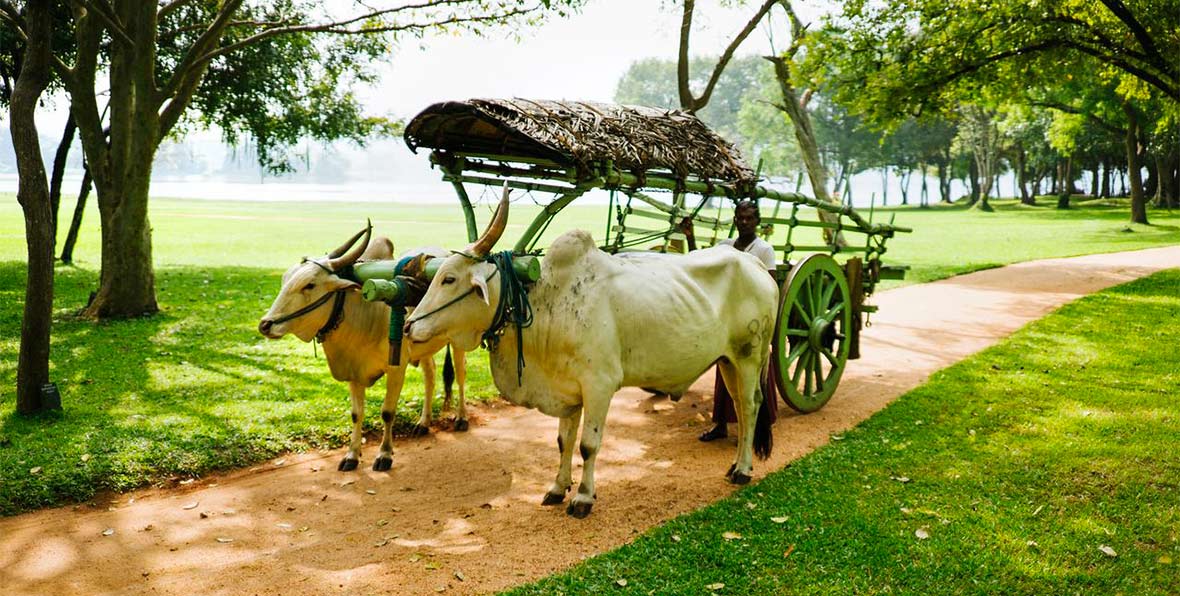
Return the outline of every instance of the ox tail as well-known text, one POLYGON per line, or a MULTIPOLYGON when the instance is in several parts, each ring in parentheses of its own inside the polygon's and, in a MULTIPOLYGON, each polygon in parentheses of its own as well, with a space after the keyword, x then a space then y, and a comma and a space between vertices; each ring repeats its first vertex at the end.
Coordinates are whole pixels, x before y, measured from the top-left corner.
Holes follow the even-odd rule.
POLYGON ((767 403, 767 397, 766 393, 759 390, 761 397, 761 402, 759 405, 753 439, 753 451, 758 458, 764 460, 768 458, 771 452, 773 446, 772 419, 771 409, 767 403))
POLYGON ((455 372, 452 358, 451 347, 448 343, 446 349, 443 370, 444 392, 446 402, 449 403, 453 394, 453 386, 455 379, 455 372))

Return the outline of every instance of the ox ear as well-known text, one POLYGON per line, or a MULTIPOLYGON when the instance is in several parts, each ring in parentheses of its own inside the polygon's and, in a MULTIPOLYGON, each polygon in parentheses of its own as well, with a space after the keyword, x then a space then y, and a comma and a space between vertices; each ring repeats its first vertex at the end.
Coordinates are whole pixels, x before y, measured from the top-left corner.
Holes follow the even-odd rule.
POLYGON ((474 286, 474 290, 477 296, 484 301, 485 305, 490 305, 488 295, 488 288, 486 279, 477 274, 472 276, 472 285, 474 286))
POLYGON ((361 285, 353 281, 334 276, 329 276, 329 279, 326 283, 330 291, 361 291, 361 285))

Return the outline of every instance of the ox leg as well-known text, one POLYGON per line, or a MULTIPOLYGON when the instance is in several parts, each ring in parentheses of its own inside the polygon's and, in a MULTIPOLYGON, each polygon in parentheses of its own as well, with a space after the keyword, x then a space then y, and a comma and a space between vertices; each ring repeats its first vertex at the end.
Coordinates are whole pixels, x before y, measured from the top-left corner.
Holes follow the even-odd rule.
POLYGON ((419 420, 412 431, 413 436, 422 436, 428 434, 432 418, 432 409, 435 387, 435 380, 436 368, 433 355, 421 358, 420 363, 425 389, 422 410, 419 420))
POLYGON ((453 357, 458 393, 458 408, 455 420, 454 430, 460 432, 467 431, 469 427, 466 413, 465 404, 466 379, 467 375, 466 353, 461 350, 453 350, 453 357))
POLYGON ((567 514, 577 518, 583 518, 589 515, 596 497, 594 479, 594 471, 597 455, 600 449, 611 395, 610 390, 589 395, 584 394, 584 416, 580 446, 580 450, 583 461, 582 478, 576 494, 567 508, 567 514))
POLYGON ((391 469, 392 463, 393 441, 393 427, 396 417, 397 406, 404 383, 407 365, 386 368, 386 392, 381 411, 383 426, 383 438, 377 458, 373 461, 372 470, 377 471, 387 471, 391 469))
POLYGON ((756 420, 756 410, 757 406, 756 395, 759 391, 757 371, 744 370, 728 360, 722 360, 718 365, 725 383, 734 401, 735 411, 737 415, 737 451, 734 462, 727 472, 727 477, 733 484, 747 484, 752 478, 754 424, 756 420))
POLYGON ((357 468, 361 452, 362 440, 362 430, 364 414, 365 385, 355 382, 350 382, 349 387, 351 402, 351 417, 353 425, 349 449, 345 457, 338 466, 338 471, 351 471, 357 468))
POLYGON ((574 445, 577 438, 577 427, 581 419, 582 411, 579 407, 574 413, 560 419, 557 441, 560 454, 560 465, 555 481, 544 497, 542 503, 544 505, 556 505, 562 503, 572 483, 572 457, 574 450, 574 445))

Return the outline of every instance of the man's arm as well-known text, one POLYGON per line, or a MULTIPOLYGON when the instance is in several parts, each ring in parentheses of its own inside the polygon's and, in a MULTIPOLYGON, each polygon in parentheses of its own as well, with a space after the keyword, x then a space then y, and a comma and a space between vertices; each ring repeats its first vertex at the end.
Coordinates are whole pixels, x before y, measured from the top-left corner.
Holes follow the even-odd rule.
POLYGON ((685 235, 688 248, 691 251, 697 250, 697 246, 695 241, 694 228, 691 217, 686 217, 681 220, 678 226, 679 231, 685 235))

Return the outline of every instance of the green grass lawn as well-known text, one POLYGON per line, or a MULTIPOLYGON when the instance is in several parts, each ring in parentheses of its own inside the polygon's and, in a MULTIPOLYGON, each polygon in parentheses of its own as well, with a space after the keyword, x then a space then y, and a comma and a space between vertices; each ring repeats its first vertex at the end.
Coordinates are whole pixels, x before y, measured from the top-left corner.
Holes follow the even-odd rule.
POLYGON ((1079 300, 1024 328, 1004 342, 943 371, 878 414, 804 458, 721 501, 649 531, 630 544, 584 562, 568 572, 516 590, 511 594, 1175 594, 1180 593, 1180 457, 1180 365, 1180 270, 1171 270, 1079 300))
MULTIPOLYGON (((97 285, 99 232, 92 203, 76 253, 76 265, 58 267, 51 376, 63 393, 65 411, 30 420, 12 415, 24 287, 24 229, 19 207, 11 196, 0 197, 0 515, 84 499, 103 489, 120 490, 245 465, 285 451, 344 445, 348 428, 347 387, 330 379, 322 354, 316 360, 309 345, 290 339, 270 343, 257 334, 255 326, 277 292, 282 271, 305 255, 323 255, 372 218, 378 234, 392 236, 399 250, 424 245, 462 246, 466 238, 458 206, 420 206, 385 203, 253 203, 163 199, 153 201, 154 254, 161 314, 151 318, 96 325, 71 318, 97 285)), ((1180 243, 1180 214, 1152 211, 1153 226, 1128 226, 1126 202, 1094 203, 1063 213, 1045 203, 1045 207, 1028 208, 997 201, 998 213, 984 214, 954 208, 877 210, 877 221, 896 212, 897 223, 916 229, 890 242, 886 262, 912 265, 912 282, 1032 258, 1112 251, 1180 243)), ((600 238, 606 222, 606 207, 575 205, 560 214, 546 238, 574 227, 590 229, 600 238)), ((482 354, 471 359, 470 394, 477 399, 495 395, 482 354)), ((415 371, 407 381, 399 422, 406 424, 423 399, 420 377, 415 371)), ((538 208, 527 201, 516 203, 506 239, 518 237, 538 208)), ((374 388, 368 418, 370 428, 377 427, 380 388, 374 388)), ((478 207, 481 224, 489 218, 489 206, 478 207)), ((70 214, 74 205, 65 203, 61 213, 70 214)))

